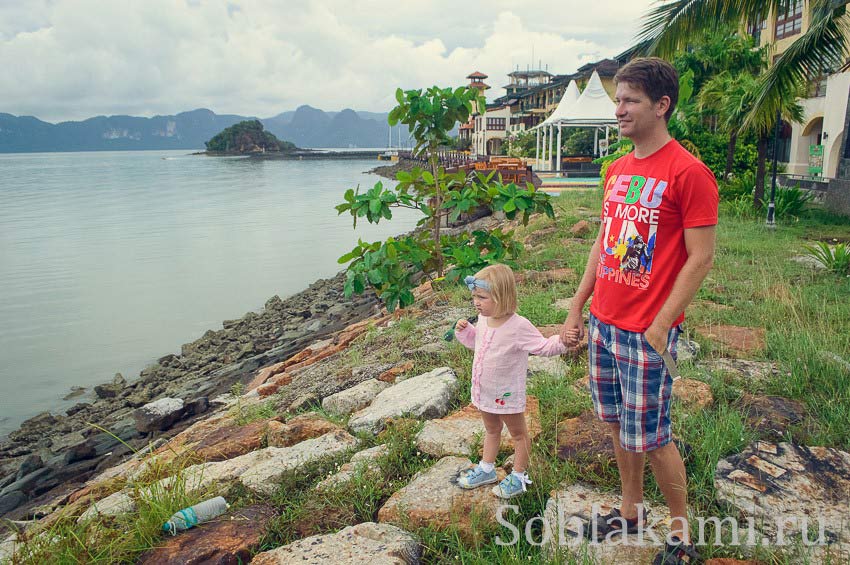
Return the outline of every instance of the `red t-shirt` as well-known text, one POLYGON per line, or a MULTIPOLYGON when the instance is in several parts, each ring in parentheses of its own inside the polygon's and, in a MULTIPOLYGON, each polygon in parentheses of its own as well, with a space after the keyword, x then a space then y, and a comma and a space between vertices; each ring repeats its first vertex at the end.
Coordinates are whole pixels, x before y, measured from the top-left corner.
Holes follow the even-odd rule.
MULTIPOLYGON (((719 196, 716 180, 709 169, 675 140, 670 141, 647 158, 637 159, 632 152, 612 163, 607 171, 602 213, 603 235, 594 291, 590 311, 601 321, 627 331, 644 332, 652 322, 668 297, 677 276, 687 258, 684 236, 684 229, 717 225, 719 196)), ((684 319, 683 311, 672 325, 679 325, 684 319)))

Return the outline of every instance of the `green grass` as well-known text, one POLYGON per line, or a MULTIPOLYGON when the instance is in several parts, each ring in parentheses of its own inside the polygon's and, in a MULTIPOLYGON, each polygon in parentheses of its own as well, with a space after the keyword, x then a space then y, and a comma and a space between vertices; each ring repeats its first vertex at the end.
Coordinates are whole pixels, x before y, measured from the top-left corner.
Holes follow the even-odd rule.
POLYGON ((46 563, 133 563, 141 553, 162 543, 163 536, 162 525, 178 510, 199 503, 213 494, 207 491, 190 489, 187 485, 183 471, 189 463, 184 460, 161 464, 151 456, 151 470, 146 475, 148 479, 135 482, 130 487, 130 495, 135 501, 136 509, 131 513, 113 517, 95 517, 77 524, 78 512, 66 512, 48 528, 28 532, 24 549, 18 551, 12 563, 40 565, 46 563), (175 477, 165 486, 157 484, 159 477, 175 477))
MULTIPOLYGON (((682 364, 682 375, 709 383, 716 402, 705 410, 689 410, 674 403, 673 432, 686 447, 690 509, 695 516, 725 516, 731 510, 717 505, 713 480, 717 461, 738 452, 761 436, 748 425, 739 400, 744 393, 785 396, 803 402, 809 411, 803 423, 785 431, 786 438, 800 443, 850 450, 850 374, 842 362, 850 362, 850 279, 792 261, 811 241, 850 241, 850 221, 818 208, 807 211, 798 221, 780 221, 775 231, 766 229, 761 214, 744 213, 724 202, 718 231, 718 249, 715 265, 688 311, 686 328, 702 349, 699 360, 720 356, 719 345, 693 331, 700 326, 726 324, 765 328, 767 347, 754 359, 778 364, 779 375, 761 382, 708 371, 696 364, 682 364)), ((325 459, 283 478, 275 495, 263 498, 242 488, 231 488, 227 498, 236 508, 257 502, 271 503, 279 512, 267 530, 260 550, 270 549, 313 534, 333 532, 362 521, 375 521, 382 504, 416 474, 436 461, 418 451, 413 440, 422 423, 402 418, 391 423, 378 437, 362 433, 360 449, 383 443, 390 451, 379 459, 380 472, 359 471, 346 486, 319 492, 312 488, 350 458, 351 452, 325 459)), ((529 394, 539 398, 541 433, 532 446, 530 473, 534 483, 528 494, 515 501, 519 511, 504 516, 522 531, 527 521, 542 515, 551 490, 579 481, 610 491, 620 490, 616 466, 594 466, 581 458, 564 461, 557 457, 557 425, 592 408, 589 394, 574 387, 574 382, 588 373, 585 356, 569 362, 566 375, 534 375, 529 381, 529 394)), ((133 562, 143 550, 161 543, 160 525, 175 511, 204 497, 181 491, 179 480, 174 488, 140 502, 138 513, 120 518, 99 518, 79 526, 70 515, 30 542, 25 563, 133 562)), ((559 218, 554 222, 538 217, 517 230, 520 239, 535 231, 557 226, 552 233, 535 238, 534 247, 519 259, 520 269, 535 270, 568 267, 576 272, 574 279, 550 284, 528 282, 519 286, 519 312, 538 325, 562 323, 567 311, 553 307, 555 300, 572 296, 587 259, 598 224, 579 241, 569 231, 574 222, 598 216, 600 191, 581 193, 564 193, 553 201, 559 218)), ((455 340, 435 354, 409 354, 449 329, 451 320, 431 328, 412 317, 402 317, 387 328, 372 327, 343 354, 347 366, 413 361, 412 376, 444 365, 454 368, 460 383, 450 403, 453 411, 469 404, 472 353, 455 340)), ((495 536, 510 539, 509 529, 482 525, 480 535, 470 541, 457 529, 410 528, 422 543, 425 563, 544 563, 540 548, 522 535, 516 546, 499 546, 495 536)), ((468 289, 459 285, 438 289, 438 304, 473 314, 468 289)), ((276 415, 271 402, 231 408, 241 424, 276 415)), ((782 552, 758 548, 754 557, 770 563, 797 563, 803 560, 791 546, 782 552)), ((734 547, 705 547, 700 550, 708 557, 742 557, 734 547)), ((646 497, 657 505, 663 501, 650 473, 646 472, 646 497)), ((552 563, 589 563, 588 557, 580 552, 560 554, 552 563)), ((345 420, 313 407, 309 409, 344 427, 345 420)), ((143 485, 177 470, 153 470, 143 485)), ((531 530, 533 540, 541 539, 540 520, 531 530)), ((469 455, 475 461, 481 438, 477 439, 469 455)), ((496 462, 502 464, 511 453, 501 451, 496 462)))

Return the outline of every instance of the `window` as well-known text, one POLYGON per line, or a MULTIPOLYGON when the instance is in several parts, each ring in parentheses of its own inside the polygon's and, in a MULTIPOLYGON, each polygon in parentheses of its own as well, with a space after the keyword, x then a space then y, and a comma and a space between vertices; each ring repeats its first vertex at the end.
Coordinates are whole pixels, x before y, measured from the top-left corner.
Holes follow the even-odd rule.
POLYGON ((759 23, 753 23, 749 25, 747 31, 755 40, 756 45, 760 45, 762 32, 767 26, 767 20, 763 20, 759 23))
POLYGON ((487 130, 505 130, 506 122, 506 118, 487 118, 487 130))
MULTIPOLYGON (((780 126, 777 151, 779 162, 787 163, 790 162, 791 151, 792 131, 791 125, 783 121, 780 126)), ((773 138, 771 133, 771 138, 768 143, 768 154, 772 159, 773 151, 773 138)))
POLYGON ((787 0, 783 3, 785 8, 780 7, 775 27, 776 40, 778 40, 795 35, 801 32, 802 24, 803 0, 787 0))

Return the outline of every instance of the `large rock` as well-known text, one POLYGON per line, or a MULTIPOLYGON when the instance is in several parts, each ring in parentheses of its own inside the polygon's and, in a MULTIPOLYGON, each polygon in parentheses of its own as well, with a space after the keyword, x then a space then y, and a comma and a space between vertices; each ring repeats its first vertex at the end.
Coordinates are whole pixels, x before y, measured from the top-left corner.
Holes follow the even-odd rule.
POLYGON ((530 356, 528 360, 528 373, 547 373, 554 376, 561 377, 565 375, 568 369, 567 365, 561 356, 552 357, 530 356))
POLYGON ((378 376, 377 380, 387 383, 393 384, 399 380, 399 378, 407 372, 413 369, 414 365, 414 361, 407 361, 397 365, 389 369, 378 376))
MULTIPOLYGON (((172 488, 178 480, 183 491, 191 493, 209 490, 219 495, 238 479, 245 486, 260 493, 270 495, 276 491, 279 478, 286 473, 297 472, 304 465, 355 447, 358 441, 346 432, 340 430, 285 448, 270 447, 250 452, 228 460, 196 464, 182 470, 178 476, 170 476, 158 481, 151 486, 139 489, 139 497, 152 498, 159 492, 172 488)), ((136 508, 128 488, 92 505, 83 515, 85 520, 97 514, 114 515, 126 513, 136 508)))
POLYGON ((781 441, 789 427, 803 421, 807 412, 806 406, 801 401, 775 396, 758 396, 744 393, 738 402, 749 428, 755 430, 765 439, 776 441, 781 441))
POLYGON ((577 417, 566 419, 558 424, 556 441, 558 457, 564 460, 568 460, 588 466, 598 472, 616 465, 609 425, 598 419, 592 411, 586 411, 577 417))
POLYGON ((97 453, 94 438, 91 437, 71 446, 64 451, 63 458, 64 465, 69 465, 76 462, 81 461, 95 457, 97 453))
POLYGON ((574 236, 578 237, 582 237, 589 234, 593 229, 589 222, 585 220, 580 220, 570 228, 570 233, 574 236))
POLYGON ((276 422, 269 422, 268 431, 268 445, 275 447, 288 447, 309 439, 315 438, 331 432, 342 430, 339 426, 327 420, 314 412, 308 412, 294 417, 284 423, 276 422))
POLYGON ((38 469, 42 468, 44 464, 42 457, 36 454, 31 454, 26 456, 21 463, 17 473, 14 480, 18 480, 38 469))
POLYGON ((764 381, 780 374, 777 364, 772 362, 765 362, 728 358, 718 358, 716 359, 710 359, 700 363, 700 366, 708 370, 729 374, 733 376, 744 380, 750 382, 764 381))
POLYGON ((9 512, 17 508, 26 502, 28 498, 25 494, 17 490, 15 490, 0 494, 0 516, 9 512))
POLYGON ((334 414, 345 416, 362 409, 369 405, 380 392, 391 386, 390 382, 376 379, 371 379, 362 382, 349 389, 334 394, 323 399, 322 404, 323 409, 334 414))
POLYGON ((808 541, 826 543, 812 548, 815 562, 819 562, 818 556, 827 550, 833 552, 834 563, 850 559, 850 522, 847 517, 850 510, 850 453, 831 448, 819 447, 806 447, 785 443, 755 442, 740 453, 718 462, 714 481, 718 501, 736 507, 744 517, 752 517, 767 535, 775 534, 778 518, 785 520, 783 528, 787 539, 800 532, 805 518, 812 533, 808 541), (823 527, 825 537, 819 540, 818 527, 823 527))
POLYGON ((698 333, 718 343, 721 352, 730 352, 740 356, 752 356, 760 353, 766 348, 766 333, 764 328, 755 328, 726 325, 711 325, 697 328, 698 333))
POLYGON ((131 497, 129 488, 124 490, 114 493, 103 499, 94 503, 84 512, 80 516, 77 521, 81 523, 97 516, 116 516, 126 514, 135 511, 136 507, 135 500, 131 497))
POLYGON ((123 376, 119 373, 117 373, 112 382, 107 384, 97 385, 94 388, 96 395, 100 398, 104 399, 113 398, 122 392, 127 383, 123 376))
POLYGON ((516 273, 516 277, 517 283, 522 284, 526 282, 534 282, 543 284, 559 282, 565 282, 573 280, 577 277, 574 270, 570 268, 558 268, 545 271, 524 271, 516 273))
POLYGON ((377 472, 381 470, 377 460, 388 453, 388 447, 382 444, 356 453, 349 462, 343 465, 338 472, 328 477, 316 485, 316 489, 321 490, 333 488, 350 481, 359 471, 364 472, 377 472))
POLYGON ((165 543, 144 553, 137 561, 137 565, 187 565, 214 564, 223 565, 249 562, 254 549, 258 547, 269 521, 277 514, 272 507, 264 505, 255 505, 229 512, 209 523, 203 524, 173 537, 166 538, 165 543))
POLYGON ((367 522, 345 528, 334 534, 312 536, 255 556, 251 563, 255 565, 278 565, 298 563, 318 565, 359 565, 366 562, 372 565, 412 565, 420 563, 421 549, 417 540, 410 534, 392 525, 367 522))
POLYGON ((524 245, 536 245, 544 241, 559 231, 558 226, 551 226, 546 228, 535 229, 525 237, 523 241, 524 245))
POLYGON ((677 340, 677 363, 681 364, 684 363, 693 363, 695 359, 699 356, 700 350, 700 346, 697 342, 689 340, 680 333, 677 340))
POLYGON ((374 433, 379 433, 388 419, 408 414, 420 419, 432 419, 444 416, 448 411, 451 398, 457 386, 457 378, 452 368, 442 367, 430 372, 407 379, 379 393, 370 406, 353 414, 349 421, 349 428, 356 432, 367 431, 374 433))
MULTIPOLYGON (((670 516, 666 506, 645 504, 649 512, 648 532, 644 533, 642 542, 637 534, 630 536, 628 545, 617 534, 608 540, 597 543, 590 543, 581 535, 582 529, 592 515, 595 507, 598 513, 602 515, 607 514, 614 507, 620 507, 619 497, 578 484, 574 484, 560 488, 553 492, 546 505, 543 517, 543 553, 551 557, 559 547, 568 549, 575 555, 586 555, 590 562, 629 565, 643 565, 652 562, 655 554, 663 548, 664 542, 669 533, 670 516)), ((510 541, 510 532, 501 534, 504 541, 510 541)))
POLYGON ((235 424, 227 425, 212 430, 194 446, 193 451, 203 461, 220 461, 240 456, 260 448, 263 441, 269 429, 270 420, 260 420, 240 426, 235 424))
POLYGON ((41 467, 27 474, 16 480, 7 486, 0 490, 0 496, 16 491, 20 491, 29 494, 34 494, 39 483, 52 474, 52 470, 46 467, 41 467))
MULTIPOLYGON (((471 540, 480 539, 482 534, 481 527, 493 524, 496 518, 497 507, 504 502, 493 495, 490 488, 481 488, 470 490, 461 489, 456 482, 458 473, 472 466, 471 460, 460 457, 445 457, 429 468, 416 474, 408 485, 393 494, 380 510, 378 516, 380 522, 388 522, 400 525, 408 523, 415 527, 429 527, 435 529, 442 529, 451 525, 456 526, 464 537, 471 540)), ((496 469, 500 480, 506 475, 502 469, 496 469)))
POLYGON ((6 538, 0 543, 0 563, 4 563, 12 558, 18 548, 19 543, 18 541, 18 533, 14 533, 6 538))
POLYGON ((165 397, 147 404, 136 410, 133 414, 137 431, 144 433, 161 430, 166 430, 183 417, 184 413, 184 403, 182 399, 165 397))
POLYGON ((295 472, 305 464, 352 449, 357 446, 357 439, 344 431, 340 430, 335 432, 331 432, 317 438, 307 440, 287 448, 266 448, 270 455, 266 459, 250 467, 240 477, 241 483, 248 488, 262 494, 271 495, 278 489, 278 483, 284 474, 295 472))
POLYGON ((18 430, 13 431, 9 435, 10 439, 17 442, 22 442, 37 441, 43 439, 46 433, 55 433, 55 428, 59 421, 55 416, 48 412, 43 412, 23 422, 18 430))
MULTIPOLYGON (((470 452, 478 437, 480 454, 485 430, 479 410, 471 404, 458 411, 444 418, 426 421, 416 438, 417 449, 436 457, 442 457, 447 455, 470 456, 470 452)), ((530 441, 535 440, 541 431, 538 399, 529 395, 527 399, 527 406, 525 415, 530 441)), ((506 426, 502 430, 500 450, 513 450, 513 444, 506 426)))
POLYGON ((684 378, 680 378, 673 382, 672 394, 674 399, 690 409, 703 409, 713 405, 714 399, 711 388, 707 383, 694 379, 684 378))

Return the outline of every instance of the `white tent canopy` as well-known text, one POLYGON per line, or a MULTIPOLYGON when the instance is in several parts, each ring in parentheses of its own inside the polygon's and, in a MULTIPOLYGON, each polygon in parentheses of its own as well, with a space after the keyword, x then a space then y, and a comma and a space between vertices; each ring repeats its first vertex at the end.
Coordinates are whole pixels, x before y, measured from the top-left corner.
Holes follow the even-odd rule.
POLYGON ((615 116, 616 106, 604 88, 597 72, 593 71, 588 83, 575 104, 571 105, 566 113, 557 120, 553 121, 553 125, 559 125, 581 127, 612 125, 618 123, 615 116))
MULTIPOLYGON (((599 151, 598 135, 600 127, 605 127, 605 137, 607 141, 608 126, 615 125, 617 121, 615 116, 616 106, 604 88, 597 72, 594 70, 584 90, 574 102, 565 105, 567 94, 575 83, 571 82, 556 110, 543 122, 536 127, 545 126, 543 137, 542 152, 548 163, 551 163, 554 128, 557 127, 557 170, 561 165, 561 127, 594 127, 594 147, 599 151), (547 136, 549 148, 547 152, 546 146, 547 136)), ((541 153, 540 148, 540 131, 538 128, 538 139, 537 160, 539 164, 541 153)))

